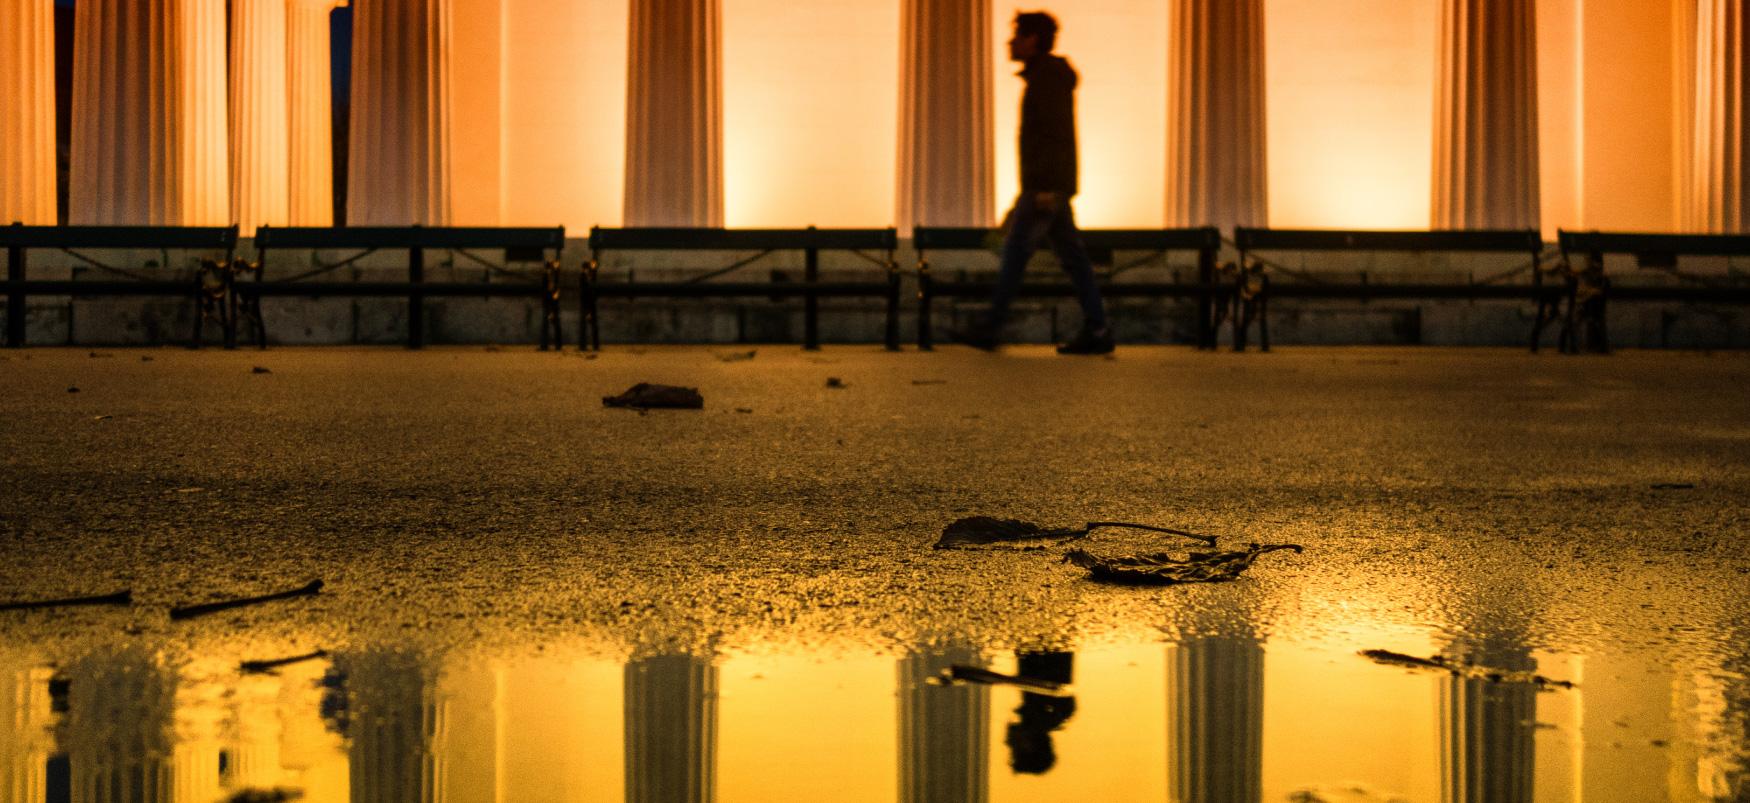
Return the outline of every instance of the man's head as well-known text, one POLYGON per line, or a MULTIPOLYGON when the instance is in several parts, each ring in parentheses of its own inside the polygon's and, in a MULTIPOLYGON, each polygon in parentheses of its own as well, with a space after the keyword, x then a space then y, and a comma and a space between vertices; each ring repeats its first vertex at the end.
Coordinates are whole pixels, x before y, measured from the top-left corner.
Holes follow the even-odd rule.
POLYGON ((1047 12, 1018 12, 1013 20, 1014 32, 1009 44, 1010 58, 1014 61, 1023 62, 1035 56, 1050 53, 1054 47, 1059 23, 1047 12))

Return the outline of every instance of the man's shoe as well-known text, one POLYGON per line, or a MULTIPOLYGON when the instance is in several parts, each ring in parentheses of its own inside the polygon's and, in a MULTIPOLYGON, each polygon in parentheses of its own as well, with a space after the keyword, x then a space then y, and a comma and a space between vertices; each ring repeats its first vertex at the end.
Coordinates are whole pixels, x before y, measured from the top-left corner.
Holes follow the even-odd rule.
POLYGON ((952 340, 979 350, 989 352, 995 351, 999 346, 999 341, 995 331, 988 327, 975 325, 963 328, 957 327, 949 329, 949 334, 952 340))
POLYGON ((1115 342, 1109 328, 1094 330, 1084 327, 1071 341, 1057 347, 1057 353, 1063 355, 1101 355, 1113 353, 1115 347, 1115 342))

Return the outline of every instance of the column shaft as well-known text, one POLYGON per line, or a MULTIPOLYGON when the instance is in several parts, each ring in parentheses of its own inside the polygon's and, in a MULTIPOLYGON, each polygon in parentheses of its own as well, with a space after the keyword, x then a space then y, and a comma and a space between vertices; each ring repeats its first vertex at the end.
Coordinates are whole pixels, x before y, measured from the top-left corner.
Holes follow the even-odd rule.
POLYGON ((360 4, 354 12, 347 212, 348 225, 445 225, 450 221, 448 57, 450 6, 448 0, 375 0, 360 4))
POLYGON ((53 0, 10 0, 0 4, 0 225, 16 222, 39 225, 53 225, 57 219, 54 13, 53 0))
POLYGON ((715 800, 717 717, 717 670, 708 660, 685 655, 666 655, 633 660, 624 668, 625 800, 629 803, 655 803, 659 801, 685 801, 703 803, 715 800))
POLYGON ((722 226, 723 198, 720 0, 630 0, 625 208, 625 226, 722 226))
POLYGON ((1691 172, 1692 180, 1686 206, 1687 228, 1714 233, 1750 233, 1750 143, 1745 134, 1746 74, 1750 72, 1750 48, 1746 48, 1746 13, 1741 0, 1698 0, 1696 19, 1696 61, 1694 137, 1691 172))
POLYGON ((287 0, 232 0, 231 23, 231 211, 246 237, 259 225, 285 225, 288 221, 288 124, 287 0))
POLYGON ((1167 224, 1173 226, 1214 225, 1227 228, 1237 225, 1264 225, 1267 213, 1263 13, 1263 0, 1173 0, 1169 55, 1167 224))
POLYGON ((288 224, 303 226, 332 226, 334 213, 330 14, 337 4, 336 0, 290 0, 287 13, 288 133, 288 224))
POLYGON ((896 222, 902 230, 917 225, 944 226, 992 226, 995 206, 993 117, 992 12, 990 0, 904 0, 902 8, 899 170, 896 198, 896 222))
POLYGON ((1457 229, 1519 229, 1539 227, 1540 209, 1535 13, 1533 0, 1445 0, 1442 14, 1439 92, 1436 103, 1433 227, 1457 229))

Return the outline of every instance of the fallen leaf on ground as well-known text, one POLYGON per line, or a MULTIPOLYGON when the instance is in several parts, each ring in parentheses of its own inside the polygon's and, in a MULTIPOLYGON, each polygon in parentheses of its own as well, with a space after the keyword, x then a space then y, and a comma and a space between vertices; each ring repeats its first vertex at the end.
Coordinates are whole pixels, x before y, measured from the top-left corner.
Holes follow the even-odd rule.
POLYGON ((616 396, 603 397, 603 405, 609 407, 637 409, 641 410, 662 408, 677 409, 703 409, 703 397, 696 388, 691 388, 648 383, 638 383, 623 393, 616 396))
MULTIPOLYGON (((1061 542, 1086 537, 1092 530, 1103 527, 1128 528, 1188 537, 1213 546, 1216 538, 1173 529, 1121 522, 1090 522, 1079 528, 1047 528, 1025 521, 984 516, 972 516, 959 519, 946 526, 935 545, 935 549, 964 549, 1025 542, 1061 542)), ((1010 548, 1044 548, 1043 544, 1010 548)))
POLYGON ((262 366, 254 366, 251 370, 251 374, 270 374, 271 370, 262 366))
POLYGON ((826 387, 830 388, 839 389, 847 388, 848 384, 844 383, 839 377, 829 377, 826 381, 826 387))
POLYGON ((1114 556, 1100 556, 1081 549, 1074 549, 1066 553, 1065 560, 1089 570, 1091 579, 1104 582, 1140 585, 1168 585, 1202 582, 1224 582, 1236 579, 1261 555, 1280 550, 1291 550, 1299 554, 1304 548, 1293 544, 1278 544, 1262 545, 1254 543, 1244 550, 1209 552, 1190 551, 1182 557, 1169 552, 1114 556))
POLYGON ((714 353, 714 357, 721 362, 735 362, 751 360, 755 358, 757 354, 757 350, 750 350, 743 352, 739 351, 735 352, 718 353, 714 353))

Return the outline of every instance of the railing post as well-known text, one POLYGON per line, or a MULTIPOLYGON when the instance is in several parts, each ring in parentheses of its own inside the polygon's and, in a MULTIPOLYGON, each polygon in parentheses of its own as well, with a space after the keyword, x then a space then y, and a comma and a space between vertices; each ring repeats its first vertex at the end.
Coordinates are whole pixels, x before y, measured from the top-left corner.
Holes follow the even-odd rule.
POLYGON ((21 245, 15 244, 8 249, 8 259, 7 278, 10 285, 7 298, 8 320, 7 324, 6 345, 10 348, 22 348, 25 343, 25 321, 27 305, 24 285, 26 270, 26 249, 21 245))
POLYGON ((885 348, 889 351, 901 351, 898 319, 901 289, 901 276, 897 262, 892 251, 889 251, 887 259, 888 281, 887 310, 885 332, 885 348))
POLYGON ((918 348, 922 351, 933 351, 933 335, 931 321, 931 306, 933 291, 933 281, 929 263, 920 249, 918 259, 918 311, 917 324, 918 348))
POLYGON ((1198 274, 1199 287, 1198 302, 1197 349, 1202 350, 1214 350, 1216 342, 1214 315, 1215 270, 1217 257, 1215 247, 1207 245, 1199 251, 1198 274))
POLYGON ((408 349, 422 349, 424 342, 423 309, 424 294, 418 289, 424 278, 423 248, 416 244, 409 248, 409 273, 410 291, 408 299, 408 349))
POLYGON ((809 246, 805 252, 804 279, 806 284, 804 349, 812 351, 820 349, 819 316, 819 297, 816 291, 819 275, 819 250, 811 235, 817 227, 811 226, 807 228, 811 234, 809 246))

